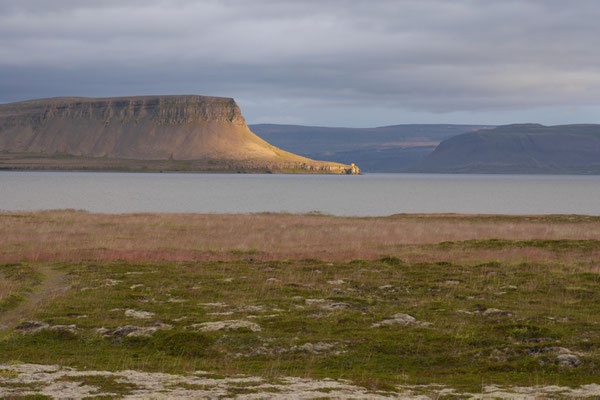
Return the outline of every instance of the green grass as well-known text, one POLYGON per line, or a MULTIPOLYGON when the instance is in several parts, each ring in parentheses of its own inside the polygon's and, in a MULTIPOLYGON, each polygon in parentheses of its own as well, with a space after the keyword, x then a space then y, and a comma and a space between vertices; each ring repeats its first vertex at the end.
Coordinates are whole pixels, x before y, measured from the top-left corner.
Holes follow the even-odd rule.
MULTIPOLYGON (((239 373, 274 378, 284 376, 345 378, 371 389, 389 391, 397 384, 442 384, 473 391, 485 384, 518 385, 552 384, 575 385, 597 382, 600 370, 600 275, 586 264, 531 263, 509 264, 494 262, 466 265, 443 262, 409 264, 391 256, 375 261, 358 260, 341 263, 326 263, 315 260, 269 262, 117 263, 60 264, 70 275, 72 289, 48 303, 34 318, 53 324, 76 324, 78 333, 47 331, 27 335, 15 333, 0 338, 0 363, 11 360, 110 371, 127 369, 181 373, 202 370, 225 376, 239 373), (160 322, 171 325, 171 330, 160 330, 149 337, 105 337, 94 331, 102 326, 112 331, 126 325, 151 326, 160 322), (240 330, 216 332, 197 332, 190 325, 221 320, 245 320, 257 323, 262 331, 240 330), (581 354, 582 365, 573 369, 559 366, 555 355, 543 349, 560 346, 581 354), (399 313, 406 313, 427 324, 407 326, 394 325, 375 328, 371 325, 399 313), (125 316, 125 308, 155 313, 150 319, 136 319, 125 316), (489 308, 511 311, 514 316, 485 316, 480 313, 489 308), (313 352, 301 350, 304 344, 331 344, 329 349, 313 352), (336 308, 323 308, 328 304, 344 304, 336 308)), ((101 390, 124 394, 129 388, 119 388, 107 380, 101 390)), ((239 393, 252 393, 251 388, 239 388, 239 393)))
POLYGON ((473 239, 475 240, 457 241, 448 241, 433 245, 444 249, 453 248, 473 248, 494 249, 517 248, 522 248, 529 247, 546 249, 556 251, 587 251, 600 250, 600 240, 572 240, 562 239, 558 240, 542 239, 523 240, 501 239, 473 239))
POLYGON ((3 290, 0 293, 0 313, 7 311, 16 307, 23 301, 28 293, 41 283, 42 277, 36 270, 29 265, 20 263, 12 263, 10 264, 0 264, 0 288, 3 290))

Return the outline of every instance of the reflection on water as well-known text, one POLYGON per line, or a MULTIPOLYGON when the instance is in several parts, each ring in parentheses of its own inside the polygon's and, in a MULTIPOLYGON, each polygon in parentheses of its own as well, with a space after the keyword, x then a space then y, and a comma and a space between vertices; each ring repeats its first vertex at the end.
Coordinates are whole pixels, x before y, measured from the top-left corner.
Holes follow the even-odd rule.
POLYGON ((210 213, 282 212, 303 213, 315 211, 337 215, 377 216, 399 213, 437 213, 442 212, 512 214, 544 214, 551 213, 600 215, 600 176, 489 175, 385 174, 367 174, 358 176, 308 175, 208 174, 112 173, 63 172, 26 172, 0 171, 0 210, 81 209, 96 212, 116 213, 137 212, 187 212, 210 213))

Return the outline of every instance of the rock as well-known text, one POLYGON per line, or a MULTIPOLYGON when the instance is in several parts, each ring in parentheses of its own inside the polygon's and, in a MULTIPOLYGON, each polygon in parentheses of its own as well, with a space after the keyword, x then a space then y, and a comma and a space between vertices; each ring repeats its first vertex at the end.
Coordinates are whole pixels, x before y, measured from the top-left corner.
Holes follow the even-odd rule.
POLYGON ((317 304, 321 303, 325 303, 328 301, 324 299, 317 299, 307 298, 306 300, 305 298, 305 303, 309 305, 317 304))
POLYGON ((27 321, 21 323, 14 328, 14 330, 23 333, 34 333, 40 331, 49 327, 49 324, 39 321, 27 321))
POLYGON ((262 305, 249 305, 247 306, 246 306, 239 308, 239 311, 250 312, 261 312, 266 310, 264 306, 262 305))
POLYGON ((139 311, 131 309, 129 309, 125 311, 125 316, 128 317, 142 319, 148 319, 154 316, 155 314, 156 313, 145 311, 139 311))
POLYGON ((107 328, 105 327, 102 327, 95 329, 96 334, 103 335, 104 335, 111 331, 107 328))
POLYGON ((410 315, 402 313, 398 313, 393 315, 390 319, 383 320, 379 322, 372 324, 371 328, 372 327, 378 327, 396 325, 403 325, 401 326, 413 325, 417 323, 417 319, 410 315))
POLYGON ((167 302, 172 303, 182 303, 187 301, 187 300, 179 298, 170 297, 167 301, 167 302))
POLYGON ((298 350, 310 353, 316 354, 326 352, 335 348, 335 345, 333 344, 326 343, 322 342, 319 342, 315 343, 306 343, 297 347, 298 350))
POLYGON ((339 345, 338 343, 332 343, 318 342, 316 343, 305 343, 301 345, 294 345, 290 347, 282 346, 276 346, 270 347, 263 345, 253 348, 249 353, 240 353, 236 354, 236 357, 249 356, 265 355, 284 354, 296 352, 301 352, 313 354, 323 354, 325 353, 337 355, 344 353, 346 351, 338 349, 339 345))
POLYGON ((230 330, 247 329, 251 330, 253 332, 260 332, 261 330, 260 326, 254 322, 243 320, 224 320, 226 321, 207 322, 196 324, 191 325, 192 328, 197 329, 203 332, 228 331, 230 330))
POLYGON ((227 304, 220 302, 216 302, 212 303, 201 303, 200 306, 205 307, 223 308, 228 306, 227 304))
POLYGON ((76 333, 77 327, 76 325, 50 325, 44 322, 38 321, 27 321, 21 323, 14 328, 15 331, 23 333, 34 333, 38 332, 42 330, 49 330, 61 332, 65 332, 76 333))
POLYGON ((128 325, 123 326, 118 328, 111 332, 105 328, 101 328, 96 330, 99 334, 103 334, 105 336, 113 336, 118 338, 125 337, 146 337, 150 336, 159 330, 168 330, 172 329, 172 326, 168 324, 159 323, 153 326, 144 327, 128 325))
POLYGON ((337 279, 339 280, 335 280, 327 281, 328 284, 333 285, 341 285, 345 283, 345 281, 341 279, 337 279))
POLYGON ((567 368, 574 368, 579 366, 583 363, 582 362, 575 354, 561 354, 557 356, 557 360, 559 364, 559 366, 567 368))
POLYGON ((320 307, 325 310, 332 310, 349 309, 353 307, 353 306, 347 303, 339 302, 340 303, 337 303, 325 304, 320 307))
POLYGON ((279 314, 263 314, 259 315, 248 315, 247 317, 248 319, 265 318, 274 318, 279 316, 279 314))
POLYGON ((525 343, 536 343, 551 342, 555 340, 555 339, 548 337, 533 337, 531 338, 526 338, 522 340, 525 343))
POLYGON ((513 317, 515 313, 494 308, 489 308, 480 313, 482 314, 481 315, 488 317, 513 317))
POLYGON ((583 363, 579 358, 582 354, 575 352, 567 348, 555 346, 556 347, 535 347, 526 349, 525 351, 528 355, 533 356, 537 356, 545 354, 553 354, 557 355, 557 361, 560 367, 571 368, 577 367, 583 363))
POLYGON ((393 290, 394 288, 394 286, 392 285, 382 285, 384 286, 379 286, 379 289, 382 290, 393 290))
POLYGON ((47 329, 55 331, 64 332, 69 332, 75 334, 77 330, 77 326, 73 324, 69 325, 56 325, 48 327, 47 329))
POLYGON ((281 282, 279 279, 275 278, 270 278, 266 279, 266 282, 270 283, 274 283, 281 282))
POLYGON ((145 286, 142 284, 135 284, 129 287, 131 288, 129 289, 133 290, 137 288, 145 286))
POLYGON ((141 330, 141 327, 134 326, 130 325, 125 325, 114 330, 110 335, 115 336, 127 336, 131 333, 138 332, 141 330))

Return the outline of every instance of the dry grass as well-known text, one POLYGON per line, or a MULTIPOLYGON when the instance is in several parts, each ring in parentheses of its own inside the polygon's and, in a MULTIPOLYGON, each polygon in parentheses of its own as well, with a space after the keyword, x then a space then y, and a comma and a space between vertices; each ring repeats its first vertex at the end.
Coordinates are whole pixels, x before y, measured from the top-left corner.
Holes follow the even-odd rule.
MULTIPOLYGON (((263 260, 300 259, 308 258, 327 260, 375 259, 385 255, 397 256, 409 261, 423 261, 444 259, 454 261, 493 259, 515 261, 572 260, 572 252, 538 248, 437 248, 431 244, 449 241, 495 238, 519 240, 539 239, 596 240, 600 237, 600 218, 575 216, 525 217, 434 215, 404 215, 376 218, 339 217, 315 215, 267 214, 230 215, 226 214, 134 214, 110 215, 71 211, 50 211, 26 213, 0 213, 0 262, 31 261, 132 260, 164 260, 177 261, 200 260, 226 260, 250 258, 263 260)), ((599 259, 598 250, 576 257, 591 262, 599 259)))

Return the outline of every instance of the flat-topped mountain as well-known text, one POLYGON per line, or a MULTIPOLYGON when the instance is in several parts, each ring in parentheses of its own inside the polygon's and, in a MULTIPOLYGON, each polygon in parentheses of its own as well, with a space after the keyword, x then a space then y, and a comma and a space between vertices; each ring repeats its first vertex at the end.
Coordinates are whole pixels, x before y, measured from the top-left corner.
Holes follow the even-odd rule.
POLYGON ((224 170, 280 172, 359 173, 358 167, 330 162, 316 161, 287 152, 267 143, 249 130, 239 108, 233 99, 192 95, 148 96, 105 98, 56 98, 27 101, 0 105, 0 168, 103 169, 166 170, 224 170))
POLYGON ((458 135, 440 143, 438 147, 418 165, 412 169, 416 172, 467 173, 517 173, 600 174, 600 125, 587 124, 550 126, 535 124, 515 124, 458 135))

